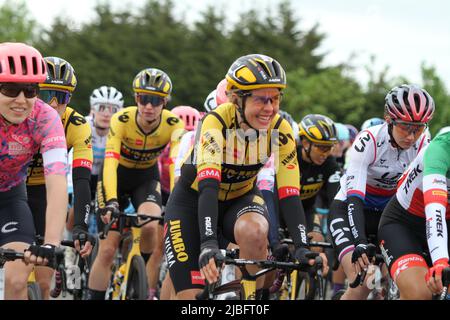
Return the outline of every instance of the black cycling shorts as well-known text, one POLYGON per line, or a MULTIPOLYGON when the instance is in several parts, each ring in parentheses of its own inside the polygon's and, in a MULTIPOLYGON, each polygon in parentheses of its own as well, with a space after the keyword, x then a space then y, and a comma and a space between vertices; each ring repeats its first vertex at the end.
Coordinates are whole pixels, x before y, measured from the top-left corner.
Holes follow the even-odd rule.
POLYGON ((0 246, 13 242, 22 242, 30 244, 34 243, 35 239, 35 231, 32 214, 28 204, 25 183, 23 183, 8 191, 0 192, 0 246))
MULTIPOLYGON (((381 219, 378 233, 378 237, 382 254, 391 274, 392 279, 396 280, 397 276, 403 271, 409 268, 418 266, 427 268, 432 266, 432 262, 429 253, 426 235, 426 219, 411 214, 400 205, 395 195, 389 202, 384 211, 381 219)), ((447 234, 448 241, 450 241, 449 235, 447 234)), ((446 221, 448 226, 449 220, 446 221)))
MULTIPOLYGON (((146 169, 130 169, 119 165, 117 171, 117 181, 118 191, 117 193, 120 211, 123 211, 129 206, 130 200, 136 211, 142 203, 148 202, 152 202, 156 204, 161 208, 162 204, 161 193, 160 180, 158 166, 156 165, 146 169)), ((100 175, 97 190, 103 192, 103 199, 105 199, 104 190, 102 187, 102 175, 100 175)), ((98 230, 103 230, 104 225, 99 216, 97 214, 98 230)), ((117 230, 116 226, 111 228, 112 231, 117 230)))
MULTIPOLYGON (((332 241, 335 251, 337 257, 340 262, 345 255, 354 251, 354 239, 349 225, 348 218, 347 203, 339 200, 334 200, 331 204, 328 219, 328 231, 332 237, 332 241)), ((377 234, 379 221, 381 216, 381 212, 368 209, 364 209, 365 225, 365 233, 368 239, 372 237, 371 243, 377 244, 377 234)))
MULTIPOLYGON (((165 212, 164 229, 164 237, 165 253, 169 268, 170 275, 176 292, 194 288, 203 288, 204 282, 201 278, 198 263, 200 251, 200 241, 198 215, 198 192, 192 189, 180 180, 175 186, 167 204, 165 212)), ((229 242, 236 243, 234 236, 234 227, 237 220, 240 216, 249 212, 256 212, 261 213, 268 221, 268 216, 267 209, 260 191, 256 187, 241 197, 226 201, 219 201, 218 235, 220 248, 224 250, 229 242)))

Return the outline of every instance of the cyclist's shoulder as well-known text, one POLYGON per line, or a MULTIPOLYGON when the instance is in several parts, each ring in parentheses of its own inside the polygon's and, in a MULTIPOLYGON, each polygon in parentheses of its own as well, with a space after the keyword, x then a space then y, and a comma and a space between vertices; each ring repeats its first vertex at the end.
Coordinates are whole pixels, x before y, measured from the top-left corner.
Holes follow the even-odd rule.
POLYGON ((129 126, 133 126, 137 127, 137 124, 135 120, 136 118, 137 110, 137 106, 128 106, 117 112, 111 117, 110 126, 111 127, 129 126))

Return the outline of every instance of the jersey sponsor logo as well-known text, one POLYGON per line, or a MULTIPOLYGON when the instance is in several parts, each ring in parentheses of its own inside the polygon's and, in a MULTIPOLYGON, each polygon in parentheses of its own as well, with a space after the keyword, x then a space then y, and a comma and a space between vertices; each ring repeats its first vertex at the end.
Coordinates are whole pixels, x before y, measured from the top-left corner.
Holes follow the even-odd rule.
POLYGON ((351 203, 348 206, 348 212, 349 226, 350 224, 352 234, 355 240, 358 239, 359 235, 358 231, 357 230, 353 219, 354 205, 355 204, 351 203))
POLYGON ((256 194, 252 200, 252 202, 263 206, 265 205, 264 199, 261 197, 257 195, 256 194))
POLYGON ((205 217, 205 236, 212 236, 214 234, 212 228, 212 224, 211 217, 205 217))
POLYGON ((86 119, 85 118, 81 116, 73 115, 69 120, 73 125, 78 126, 86 123, 86 119))
POLYGON ((432 234, 431 231, 432 229, 431 225, 433 218, 431 217, 427 219, 426 220, 426 234, 427 240, 431 238, 432 234))
POLYGON ((341 173, 340 171, 336 171, 333 175, 330 175, 328 179, 328 183, 335 183, 339 182, 341 177, 341 173))
POLYGON ((30 137, 26 136, 21 136, 14 134, 13 135, 12 133, 11 138, 15 140, 21 144, 28 144, 30 141, 30 137))
POLYGON ((44 145, 56 143, 64 141, 65 143, 65 136, 63 135, 59 135, 61 136, 54 136, 47 138, 42 141, 42 145, 44 145))
POLYGON ((386 172, 379 178, 374 178, 374 180, 388 187, 394 187, 396 186, 399 179, 402 175, 402 173, 396 173, 386 172))
POLYGON ((167 118, 166 122, 170 125, 172 126, 180 122, 180 119, 176 117, 171 117, 167 118))
POLYGON ((380 142, 377 142, 377 147, 379 148, 383 147, 382 146, 385 142, 385 140, 384 140, 380 142))
POLYGON ((139 139, 137 139, 136 138, 135 143, 137 146, 142 146, 143 144, 143 140, 139 139))
POLYGON ((406 194, 408 194, 411 184, 419 175, 419 174, 423 172, 420 168, 420 164, 416 164, 418 165, 410 171, 407 177, 407 179, 404 185, 403 189, 406 194))
POLYGON ((369 133, 367 131, 366 133, 360 136, 358 142, 354 143, 354 149, 358 152, 364 152, 366 146, 366 142, 370 141, 371 139, 371 137, 369 133))
POLYGON ((423 257, 420 256, 415 254, 410 254, 403 256, 395 261, 391 271, 391 274, 394 280, 395 281, 400 272, 412 267, 427 267, 427 265, 423 257))
POLYGON ((286 166, 286 165, 294 159, 296 158, 296 150, 294 149, 287 157, 282 160, 282 165, 286 166))
POLYGON ((307 235, 305 226, 303 224, 299 224, 301 225, 298 225, 299 233, 300 231, 301 240, 303 244, 307 244, 307 235))
POLYGON ((199 172, 198 171, 197 177, 199 181, 203 180, 204 179, 211 178, 221 181, 221 175, 219 170, 215 169, 204 169, 199 172))
POLYGON ((278 189, 279 195, 279 199, 281 200, 287 197, 300 195, 300 192, 298 188, 291 186, 285 186, 287 187, 282 187, 278 189))
POLYGON ((201 276, 201 275, 200 271, 191 271, 191 280, 192 284, 194 284, 205 285, 205 281, 201 276))
POLYGON ((186 248, 184 243, 183 240, 181 232, 181 221, 179 220, 171 220, 170 222, 169 220, 170 228, 169 226, 170 237, 173 249, 174 250, 176 255, 176 259, 180 262, 186 262, 189 258, 187 253, 186 252, 186 248))
POLYGON ((21 154, 26 154, 29 152, 27 147, 17 142, 11 141, 8 144, 8 155, 12 156, 23 155, 21 154))
POLYGON ((442 179, 440 179, 434 178, 432 182, 432 184, 439 184, 445 186, 446 186, 446 181, 442 179))
MULTIPOLYGON (((129 121, 129 117, 128 112, 124 112, 123 114, 118 117, 118 120, 123 123, 127 123, 129 121)), ((114 133, 113 134, 114 136, 114 133)))
POLYGON ((342 244, 342 243, 349 242, 349 238, 345 237, 345 232, 349 232, 351 230, 347 227, 338 227, 337 223, 345 223, 344 219, 340 218, 336 218, 331 221, 330 225, 330 229, 333 240, 336 246, 338 246, 342 244))
POLYGON ((84 159, 74 159, 73 162, 73 168, 81 167, 88 168, 90 171, 92 168, 92 162, 88 160, 84 159))
POLYGON ((10 221, 12 222, 9 222, 4 225, 3 226, 1 230, 2 233, 10 233, 18 230, 18 228, 16 227, 19 223, 15 221, 10 221))
POLYGON ((118 160, 120 159, 120 154, 119 154, 115 152, 107 151, 109 152, 105 152, 105 158, 114 158, 118 160))
POLYGON ((442 211, 439 209, 437 209, 436 212, 436 224, 437 236, 443 238, 444 238, 443 231, 443 225, 442 220, 443 222, 442 215, 442 211))

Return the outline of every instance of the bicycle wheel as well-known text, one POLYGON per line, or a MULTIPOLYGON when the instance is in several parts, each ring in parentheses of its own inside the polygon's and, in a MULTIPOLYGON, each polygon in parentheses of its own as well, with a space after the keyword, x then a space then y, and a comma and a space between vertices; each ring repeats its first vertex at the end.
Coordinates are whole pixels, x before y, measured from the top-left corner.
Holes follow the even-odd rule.
POLYGON ((147 298, 148 288, 145 263, 144 260, 141 256, 137 255, 132 258, 128 276, 126 296, 126 300, 146 300, 147 298))
POLYGON ((298 301, 299 300, 313 300, 315 299, 317 286, 316 281, 313 277, 312 279, 309 274, 305 272, 299 272, 298 276, 297 285, 297 289, 298 291, 296 295, 298 301))
POLYGON ((43 300, 42 293, 41 289, 38 283, 34 282, 30 282, 32 283, 28 283, 27 289, 28 297, 29 300, 43 300))

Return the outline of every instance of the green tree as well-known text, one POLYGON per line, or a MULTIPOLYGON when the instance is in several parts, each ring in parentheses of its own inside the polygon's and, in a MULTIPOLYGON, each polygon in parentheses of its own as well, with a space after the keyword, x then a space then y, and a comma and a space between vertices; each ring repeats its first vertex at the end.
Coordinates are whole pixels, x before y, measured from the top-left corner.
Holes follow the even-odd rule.
POLYGON ((34 31, 36 30, 37 24, 35 20, 30 17, 30 12, 24 1, 18 1, 14 2, 6 2, 1 5, 0 10, 0 25, 2 26, 0 29, 0 42, 18 42, 31 43, 34 38, 34 31))
POLYGON ((319 73, 308 76, 305 70, 300 68, 287 74, 288 84, 282 106, 284 108, 291 113, 295 120, 299 122, 306 114, 315 113, 326 115, 337 122, 348 123, 358 126, 365 115, 365 100, 364 93, 358 82, 349 76, 345 75, 344 69, 338 67, 334 68, 330 68, 319 73))
POLYGON ((450 124, 450 96, 445 86, 443 81, 437 74, 436 68, 433 66, 426 66, 425 63, 422 63, 421 67, 423 86, 425 90, 427 90, 434 100, 436 108, 434 116, 430 123, 430 131, 433 136, 439 131, 439 129, 450 124))

